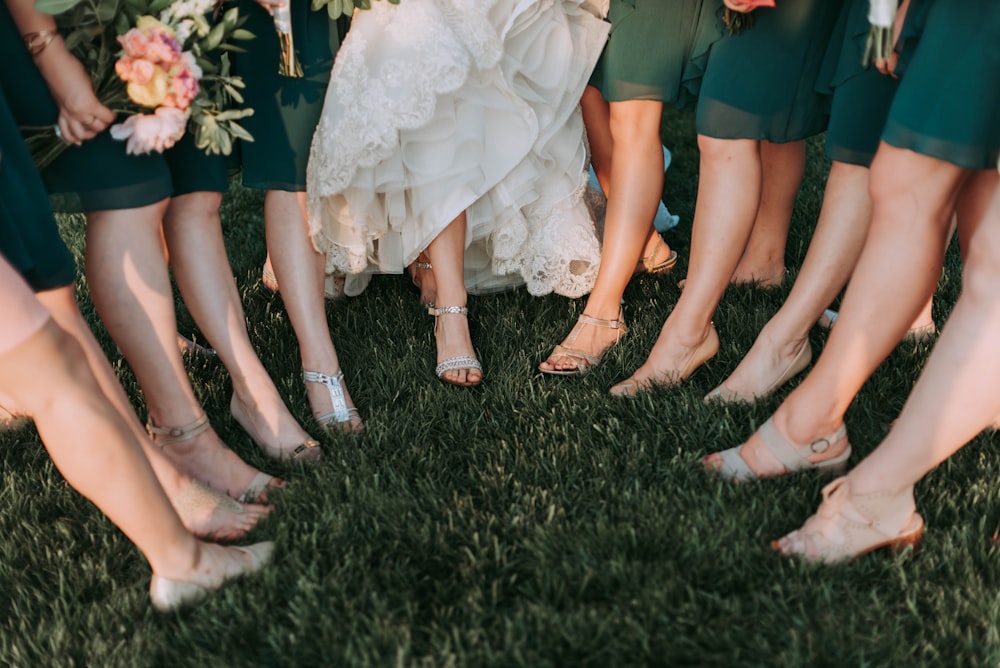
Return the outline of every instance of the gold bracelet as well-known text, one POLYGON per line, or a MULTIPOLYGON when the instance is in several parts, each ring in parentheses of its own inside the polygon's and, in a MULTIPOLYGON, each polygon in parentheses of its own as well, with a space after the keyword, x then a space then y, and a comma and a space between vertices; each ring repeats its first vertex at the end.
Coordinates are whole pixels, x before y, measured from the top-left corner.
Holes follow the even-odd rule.
POLYGON ((42 53, 48 46, 59 34, 57 30, 39 30, 41 31, 27 33, 22 36, 26 47, 31 55, 35 57, 42 53))

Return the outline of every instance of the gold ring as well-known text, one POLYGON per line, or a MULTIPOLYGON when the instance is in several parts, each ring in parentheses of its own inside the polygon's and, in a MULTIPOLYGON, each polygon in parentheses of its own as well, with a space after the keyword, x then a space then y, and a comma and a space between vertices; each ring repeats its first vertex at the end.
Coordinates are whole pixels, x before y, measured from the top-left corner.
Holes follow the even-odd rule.
POLYGON ((90 120, 86 122, 82 124, 89 129, 93 127, 97 120, 96 116, 91 116, 90 120))

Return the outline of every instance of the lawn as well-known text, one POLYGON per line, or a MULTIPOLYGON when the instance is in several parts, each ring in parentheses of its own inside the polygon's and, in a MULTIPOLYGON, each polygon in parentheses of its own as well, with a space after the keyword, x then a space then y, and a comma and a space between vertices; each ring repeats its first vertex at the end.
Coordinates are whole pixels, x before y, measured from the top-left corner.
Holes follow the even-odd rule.
MULTIPOLYGON (((192 382, 221 436, 248 461, 291 481, 251 539, 277 541, 275 561, 264 573, 234 583, 199 606, 166 617, 153 612, 146 594, 150 570, 136 549, 53 469, 32 428, 0 435, 0 666, 378 666, 871 665, 986 665, 1000 662, 1000 555, 990 539, 1000 517, 996 435, 983 435, 918 485, 918 506, 929 526, 921 551, 895 556, 877 553, 831 569, 780 559, 768 542, 800 524, 816 507, 824 479, 810 475, 736 487, 701 473, 701 456, 737 444, 769 416, 787 391, 751 407, 704 406, 700 399, 732 370, 787 292, 733 287, 724 297, 715 321, 724 344, 719 355, 682 386, 627 400, 609 398, 606 389, 640 365, 679 293, 676 283, 684 274, 697 182, 697 153, 691 115, 670 113, 663 135, 675 158, 666 182, 666 200, 683 225, 668 237, 683 258, 672 275, 637 278, 625 293, 631 332, 597 371, 582 379, 543 377, 535 367, 569 329, 585 302, 556 296, 534 298, 521 291, 470 299, 472 333, 487 377, 480 389, 454 388, 435 380, 432 320, 418 307, 416 291, 403 276, 378 277, 361 297, 328 303, 328 319, 351 390, 368 426, 365 436, 322 435, 326 458, 318 467, 277 466, 264 459, 228 414, 229 380, 220 363, 191 363, 192 382)), ((289 405, 305 424, 309 420, 293 333, 280 301, 258 282, 264 248, 260 194, 234 187, 222 212, 233 269, 245 302, 251 336, 289 405)), ((847 414, 855 461, 876 445, 899 410, 929 350, 926 344, 901 345, 864 388, 847 414)), ((793 278, 819 210, 826 167, 820 143, 814 143, 786 258, 793 278)), ((956 251, 952 249, 940 287, 936 320, 941 324, 961 287, 956 251)), ((93 324, 143 418, 141 392, 96 319, 93 324)), ((82 250, 82 219, 62 217, 63 229, 77 254, 82 250)), ((181 331, 198 332, 178 302, 181 331)), ((85 284, 80 282, 81 307, 93 319, 85 284)), ((819 352, 826 334, 813 331, 812 347, 819 352)))

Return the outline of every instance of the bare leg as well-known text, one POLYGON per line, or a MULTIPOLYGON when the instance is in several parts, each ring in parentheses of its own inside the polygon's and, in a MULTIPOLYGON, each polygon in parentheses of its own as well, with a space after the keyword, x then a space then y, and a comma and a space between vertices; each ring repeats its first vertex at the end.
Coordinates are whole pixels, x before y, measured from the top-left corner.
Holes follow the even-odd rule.
POLYGON ((699 135, 701 159, 699 188, 692 237, 690 261, 686 285, 676 306, 667 319, 647 360, 628 380, 612 388, 612 394, 632 394, 653 384, 668 384, 681 381, 718 350, 718 342, 711 324, 712 317, 746 246, 760 204, 762 176, 759 142, 748 140, 725 140, 699 135))
POLYGON ((142 448, 157 478, 187 529, 198 536, 223 540, 234 540, 246 534, 269 510, 266 506, 238 504, 231 499, 214 497, 200 490, 191 476, 181 472, 149 438, 138 419, 123 389, 78 308, 73 286, 36 293, 38 299, 48 310, 56 324, 67 334, 73 337, 85 356, 90 372, 107 400, 118 412, 120 418, 132 433, 132 437, 142 448))
MULTIPOLYGON (((607 187, 608 203, 600 270, 584 311, 590 317, 605 320, 617 320, 621 312, 621 299, 652 229, 652 223, 663 187, 663 157, 659 134, 662 102, 640 101, 614 102, 610 104, 610 134, 614 140, 610 182, 607 187)), ((600 354, 618 339, 619 330, 601 327, 585 327, 571 343, 572 348, 592 354, 600 354)), ((554 355, 540 365, 541 370, 569 370, 577 368, 577 360, 566 355, 554 355)))
MULTIPOLYGON (((611 129, 610 105, 603 97, 599 90, 591 86, 587 86, 581 99, 581 105, 591 153, 591 163, 605 196, 611 191, 611 168, 613 149, 613 139, 611 129)), ((663 263, 671 257, 672 251, 657 230, 651 227, 641 254, 642 261, 637 265, 634 273, 639 273, 663 263)))
MULTIPOLYGON (((464 261, 466 226, 466 216, 463 212, 441 231, 429 245, 426 251, 431 260, 435 282, 438 286, 437 307, 466 307, 467 295, 464 284, 464 261)), ((470 336, 467 317, 457 313, 441 313, 435 321, 435 334, 437 345, 437 359, 439 364, 446 360, 461 357, 476 357, 470 336)), ((445 371, 442 379, 450 383, 460 385, 478 385, 482 379, 482 372, 475 368, 460 368, 445 371)))
MULTIPOLYGON (((1000 332, 1000 224, 1000 192, 995 188, 994 204, 986 218, 967 223, 963 240, 970 242, 962 293, 896 424, 884 441, 845 478, 848 496, 824 502, 824 507, 799 530, 775 543, 785 554, 800 553, 813 557, 829 549, 827 535, 843 535, 844 518, 850 525, 846 531, 877 521, 879 530, 888 537, 905 534, 907 525, 922 528, 922 521, 914 515, 913 486, 928 472, 959 449, 988 424, 1000 409, 1000 387, 994 382, 1000 371, 1000 349, 995 345, 1000 332), (856 504, 857 497, 869 495, 864 504, 856 504), (836 532, 823 530, 832 525, 836 532)), ((855 554, 874 546, 854 545, 855 554)))
MULTIPOLYGON (((873 219, 865 245, 845 296, 839 316, 825 348, 813 370, 785 400, 772 418, 777 431, 793 444, 809 444, 840 428, 846 409, 864 383, 900 340, 933 290, 941 270, 951 217, 965 173, 954 165, 882 144, 872 165, 873 219)), ((741 457, 760 476, 784 474, 784 467, 771 456, 755 433, 740 449, 741 457)), ((837 456, 846 448, 845 444, 809 458, 813 463, 837 456)))
MULTIPOLYGON (((94 212, 88 214, 86 261, 87 274, 94 303, 110 333, 123 352, 143 389, 151 421, 159 426, 177 428, 192 425, 205 416, 194 395, 175 342, 176 325, 171 287, 161 246, 160 221, 168 205, 165 201, 137 209, 94 212)), ((181 471, 235 498, 241 496, 259 473, 224 445, 211 428, 164 451, 181 471)))
POLYGON ((601 187, 606 194, 610 192, 611 186, 611 168, 613 156, 613 139, 611 127, 611 107, 597 88, 588 85, 585 89, 581 99, 581 108, 591 154, 591 162, 601 187))
MULTIPOLYGON (((299 344, 302 368, 333 376, 340 372, 340 363, 330 335, 323 292, 325 263, 323 256, 314 249, 308 235, 304 192, 268 191, 265 200, 265 223, 268 249, 281 290, 284 303, 299 344)), ((332 407, 328 391, 321 384, 310 382, 305 387, 314 418, 331 413, 332 407)), ((359 416, 353 412, 348 428, 356 431, 364 428, 359 416)), ((347 405, 354 407, 345 383, 343 388, 347 405)), ((339 423, 330 426, 345 426, 339 423)))
POLYGON ((746 399, 764 395, 790 366, 808 342, 808 333, 826 306, 830 304, 846 283, 856 264, 866 237, 871 216, 871 205, 868 190, 869 170, 865 167, 834 161, 827 181, 822 210, 807 255, 790 294, 781 308, 762 330, 751 349, 722 387, 746 399))
POLYGON ((804 172, 806 155, 805 141, 801 141, 779 144, 763 141, 761 145, 761 161, 763 169, 763 183, 760 205, 752 232, 745 250, 732 278, 733 283, 756 283, 764 288, 781 285, 785 272, 784 257, 788 231, 795 201, 804 172))
POLYGON ((91 372, 86 355, 73 338, 50 320, 39 332, 0 358, 0 375, 3 390, 11 393, 34 418, 40 435, 56 466, 72 486, 97 505, 145 555, 155 575, 178 580, 199 582, 203 587, 216 588, 225 579, 250 570, 253 564, 248 555, 239 549, 205 545, 188 533, 171 507, 148 463, 134 433, 116 408, 109 403, 91 372))
POLYGON ((851 472, 853 487, 858 493, 911 487, 928 472, 974 437, 1000 413, 1000 386, 996 382, 1000 369, 1000 348, 996 345, 1000 332, 1000 193, 997 193, 989 218, 971 222, 972 229, 965 229, 969 249, 961 295, 938 341, 895 426, 888 434, 884 442, 851 472))
MULTIPOLYGON (((188 309, 230 373, 234 392, 231 403, 231 413, 266 454, 277 459, 289 457, 296 448, 311 439, 287 409, 267 372, 261 363, 249 339, 242 307, 230 268, 222 235, 219 214, 221 193, 199 192, 172 199, 163 222, 168 247, 171 251, 171 262, 177 282, 188 309)), ((315 447, 302 451, 312 459, 319 458, 320 448, 315 447)))

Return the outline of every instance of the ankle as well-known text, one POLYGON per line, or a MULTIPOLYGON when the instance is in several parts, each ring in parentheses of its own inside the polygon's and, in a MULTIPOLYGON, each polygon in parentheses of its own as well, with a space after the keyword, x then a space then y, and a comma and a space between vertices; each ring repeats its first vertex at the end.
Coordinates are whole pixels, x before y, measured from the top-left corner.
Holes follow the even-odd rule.
MULTIPOLYGON (((775 426, 785 437, 793 443, 800 445, 811 443, 816 440, 824 438, 836 432, 843 424, 843 419, 839 416, 832 420, 827 417, 816 418, 814 415, 803 412, 797 412, 790 407, 786 409, 784 404, 772 417, 775 426)), ((837 446, 835 442, 830 446, 837 446)))
POLYGON ((202 542, 191 536, 189 540, 184 540, 181 544, 173 543, 160 555, 155 556, 147 555, 153 574, 159 577, 181 581, 190 581, 194 580, 203 559, 202 542))

